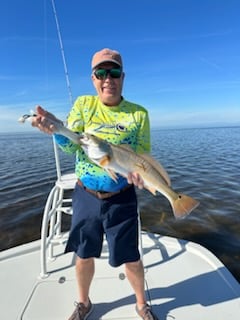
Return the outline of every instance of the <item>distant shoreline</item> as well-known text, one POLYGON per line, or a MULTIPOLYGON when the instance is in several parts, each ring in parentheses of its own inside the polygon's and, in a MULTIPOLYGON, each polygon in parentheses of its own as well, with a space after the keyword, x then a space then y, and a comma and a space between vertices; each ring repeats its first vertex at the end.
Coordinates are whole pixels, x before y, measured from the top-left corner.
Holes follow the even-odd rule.
MULTIPOLYGON (((182 126, 175 126, 171 127, 165 126, 167 127, 161 126, 157 127, 155 126, 151 127, 151 131, 164 130, 185 130, 204 129, 211 129, 234 128, 240 128, 240 124, 232 125, 228 124, 230 125, 225 125, 207 126, 209 125, 203 126, 194 126, 196 127, 188 126, 190 127, 182 126)), ((43 133, 36 130, 37 129, 32 128, 21 131, 0 131, 0 134, 38 134, 42 135, 43 133)), ((45 136, 51 136, 46 134, 45 134, 45 136)))

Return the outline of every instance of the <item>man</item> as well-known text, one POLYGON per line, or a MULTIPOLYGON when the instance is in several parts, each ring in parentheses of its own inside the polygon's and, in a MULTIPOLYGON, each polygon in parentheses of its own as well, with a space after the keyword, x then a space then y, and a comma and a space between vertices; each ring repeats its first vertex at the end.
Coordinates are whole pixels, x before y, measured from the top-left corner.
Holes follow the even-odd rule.
MULTIPOLYGON (((138 248, 138 218, 136 192, 133 185, 143 189, 143 181, 137 173, 130 173, 127 179, 119 175, 117 183, 109 176, 107 172, 90 161, 80 146, 75 144, 65 137, 55 134, 56 141, 65 152, 76 153, 76 174, 78 179, 73 196, 73 210, 72 223, 68 242, 66 248, 66 252, 73 251, 77 254, 76 265, 76 275, 79 291, 79 300, 73 313, 69 320, 86 320, 92 310, 92 304, 89 298, 89 290, 94 274, 94 258, 100 256, 102 247, 103 236, 105 232, 108 243, 109 251, 109 264, 114 267, 125 264, 126 275, 136 295, 136 310, 141 319, 148 320, 157 319, 146 302, 144 287, 144 271, 138 248)), ((122 96, 122 92, 124 77, 122 58, 118 51, 108 49, 104 49, 94 54, 92 61, 92 81, 98 96, 82 96, 77 99, 70 112, 67 121, 68 128, 75 132, 89 132, 114 144, 129 144, 137 153, 150 152, 150 133, 148 113, 143 107, 127 101, 122 96)), ((37 106, 37 116, 32 124, 41 130, 48 133, 54 133, 54 126, 44 116, 52 117, 50 113, 37 106)))

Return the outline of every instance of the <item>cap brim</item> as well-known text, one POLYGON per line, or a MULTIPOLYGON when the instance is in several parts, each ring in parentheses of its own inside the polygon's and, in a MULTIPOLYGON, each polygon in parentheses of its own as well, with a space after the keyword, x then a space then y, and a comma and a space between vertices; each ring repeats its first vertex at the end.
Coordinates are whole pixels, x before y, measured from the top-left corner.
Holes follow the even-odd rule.
POLYGON ((96 68, 98 66, 104 63, 111 62, 109 63, 113 63, 119 66, 120 67, 122 67, 120 63, 118 61, 114 60, 106 59, 108 60, 104 60, 98 63, 93 66, 92 65, 92 70, 96 68))

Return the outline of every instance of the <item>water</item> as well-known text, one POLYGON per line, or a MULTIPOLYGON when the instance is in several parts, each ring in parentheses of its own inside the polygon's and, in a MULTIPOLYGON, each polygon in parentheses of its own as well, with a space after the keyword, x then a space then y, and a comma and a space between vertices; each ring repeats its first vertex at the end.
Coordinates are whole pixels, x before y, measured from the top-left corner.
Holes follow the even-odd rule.
MULTIPOLYGON (((175 220, 168 201, 160 194, 155 197, 145 190, 138 191, 139 202, 143 229, 164 235, 168 235, 193 241, 201 244, 210 250, 226 265, 240 282, 240 162, 240 128, 216 128, 202 129, 152 130, 152 155, 163 164, 171 177, 173 189, 189 195, 200 201, 200 206, 189 216, 183 220, 175 220)), ((0 134, 0 250, 40 238, 40 229, 43 210, 47 197, 56 179, 56 174, 52 142, 52 138, 44 134, 32 133, 23 133, 19 134, 0 134)), ((72 172, 74 167, 74 157, 61 153, 62 173, 72 172)), ((69 227, 70 217, 66 217, 64 221, 67 229, 69 227)))

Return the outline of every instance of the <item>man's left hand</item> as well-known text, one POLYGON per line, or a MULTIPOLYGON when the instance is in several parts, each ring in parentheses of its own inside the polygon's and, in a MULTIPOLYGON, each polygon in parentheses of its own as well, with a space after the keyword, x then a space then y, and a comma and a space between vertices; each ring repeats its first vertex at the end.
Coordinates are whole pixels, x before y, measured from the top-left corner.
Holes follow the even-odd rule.
POLYGON ((139 189, 143 189, 144 187, 144 182, 140 175, 138 173, 134 172, 135 173, 129 173, 127 179, 129 184, 133 184, 139 188, 139 189))

